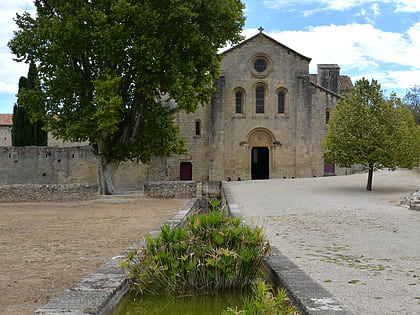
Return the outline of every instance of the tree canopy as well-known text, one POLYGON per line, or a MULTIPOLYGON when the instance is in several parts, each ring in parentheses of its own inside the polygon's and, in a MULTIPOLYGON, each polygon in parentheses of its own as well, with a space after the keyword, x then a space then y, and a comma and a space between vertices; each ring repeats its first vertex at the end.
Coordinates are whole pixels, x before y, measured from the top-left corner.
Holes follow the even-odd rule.
POLYGON ((408 108, 394 94, 387 98, 381 89, 380 85, 376 80, 369 81, 363 78, 355 83, 354 89, 341 100, 332 114, 324 140, 323 145, 326 150, 325 156, 327 161, 333 162, 342 167, 349 167, 354 164, 359 164, 367 166, 369 170, 367 190, 372 190, 373 170, 387 168, 394 169, 398 166, 410 167, 416 164, 420 155, 420 127, 416 125, 413 117, 408 108))
POLYGON ((244 24, 243 5, 240 0, 204 1, 200 0, 35 0, 36 18, 27 13, 16 16, 18 30, 8 45, 18 61, 33 62, 37 64, 42 89, 25 93, 22 97, 33 104, 30 109, 31 113, 45 122, 52 135, 67 141, 89 141, 99 156, 100 182, 102 193, 113 193, 112 175, 119 163, 131 159, 138 159, 146 164, 154 156, 167 156, 185 151, 183 140, 178 138, 178 130, 173 121, 173 113, 177 110, 194 111, 200 103, 208 102, 212 90, 212 83, 218 77, 219 61, 218 49, 230 42, 237 43, 241 38, 239 34, 244 24))
POLYGON ((406 92, 406 94, 403 100, 404 102, 409 108, 413 115, 417 124, 420 125, 420 85, 414 85, 409 88, 406 92))

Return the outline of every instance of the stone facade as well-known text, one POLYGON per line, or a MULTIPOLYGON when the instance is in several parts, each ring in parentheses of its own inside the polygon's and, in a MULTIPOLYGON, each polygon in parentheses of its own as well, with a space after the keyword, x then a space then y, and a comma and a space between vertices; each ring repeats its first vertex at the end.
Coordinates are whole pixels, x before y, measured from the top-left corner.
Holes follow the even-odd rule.
POLYGON ((0 146, 11 146, 12 144, 11 136, 12 124, 13 124, 12 119, 13 114, 0 114, 0 146))
POLYGON ((310 59, 279 43, 261 32, 222 54, 221 75, 215 84, 216 89, 209 104, 202 106, 194 114, 177 113, 176 120, 181 127, 181 136, 187 139, 188 153, 162 160, 152 165, 150 173, 162 180, 225 180, 305 177, 324 176, 324 169, 322 139, 327 127, 327 115, 336 107, 341 93, 351 91, 352 84, 349 77, 340 75, 340 67, 334 64, 318 65, 318 75, 309 75, 310 59))

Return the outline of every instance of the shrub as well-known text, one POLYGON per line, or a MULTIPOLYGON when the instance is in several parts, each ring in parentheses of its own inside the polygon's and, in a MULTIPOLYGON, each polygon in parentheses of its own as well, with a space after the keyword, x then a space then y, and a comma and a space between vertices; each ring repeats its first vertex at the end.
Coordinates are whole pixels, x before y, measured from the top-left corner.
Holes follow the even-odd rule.
POLYGON ((128 267, 128 276, 134 289, 141 293, 161 295, 165 294, 182 295, 189 292, 204 291, 208 293, 232 289, 240 290, 249 286, 254 279, 268 253, 269 245, 263 236, 261 228, 251 228, 242 224, 240 219, 229 217, 219 210, 211 210, 210 213, 190 216, 185 227, 171 228, 167 225, 162 226, 161 231, 157 236, 146 235, 146 244, 143 248, 130 252, 125 267, 128 267))

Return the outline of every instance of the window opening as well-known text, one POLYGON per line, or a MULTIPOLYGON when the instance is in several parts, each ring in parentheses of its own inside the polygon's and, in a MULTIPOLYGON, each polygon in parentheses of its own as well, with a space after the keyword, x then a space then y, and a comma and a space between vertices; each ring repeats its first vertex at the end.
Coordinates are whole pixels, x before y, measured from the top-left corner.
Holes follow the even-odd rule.
POLYGON ((195 123, 195 135, 200 136, 201 134, 201 123, 198 119, 195 123))
POLYGON ((264 87, 257 87, 256 90, 256 113, 264 113, 264 103, 265 91, 264 87))
POLYGON ((280 114, 284 114, 285 112, 285 93, 283 92, 279 92, 278 95, 278 113, 280 114))
POLYGON ((258 72, 260 73, 265 71, 267 68, 267 61, 265 59, 259 58, 255 60, 254 65, 254 69, 258 72))
POLYGON ((235 95, 235 113, 240 114, 242 113, 243 98, 243 94, 242 91, 237 91, 235 95))

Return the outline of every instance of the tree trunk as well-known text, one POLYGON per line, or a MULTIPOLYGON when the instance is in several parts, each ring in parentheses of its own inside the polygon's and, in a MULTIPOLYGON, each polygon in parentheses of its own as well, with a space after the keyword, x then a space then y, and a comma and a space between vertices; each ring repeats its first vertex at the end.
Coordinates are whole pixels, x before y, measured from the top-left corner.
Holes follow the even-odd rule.
POLYGON ((372 186, 373 174, 373 169, 374 171, 373 165, 369 165, 368 179, 367 186, 367 190, 370 191, 372 190, 372 186))
POLYGON ((99 178, 100 194, 103 195, 113 195, 117 193, 115 189, 113 178, 114 175, 119 165, 119 162, 115 162, 106 160, 103 156, 98 156, 98 162, 99 178))

